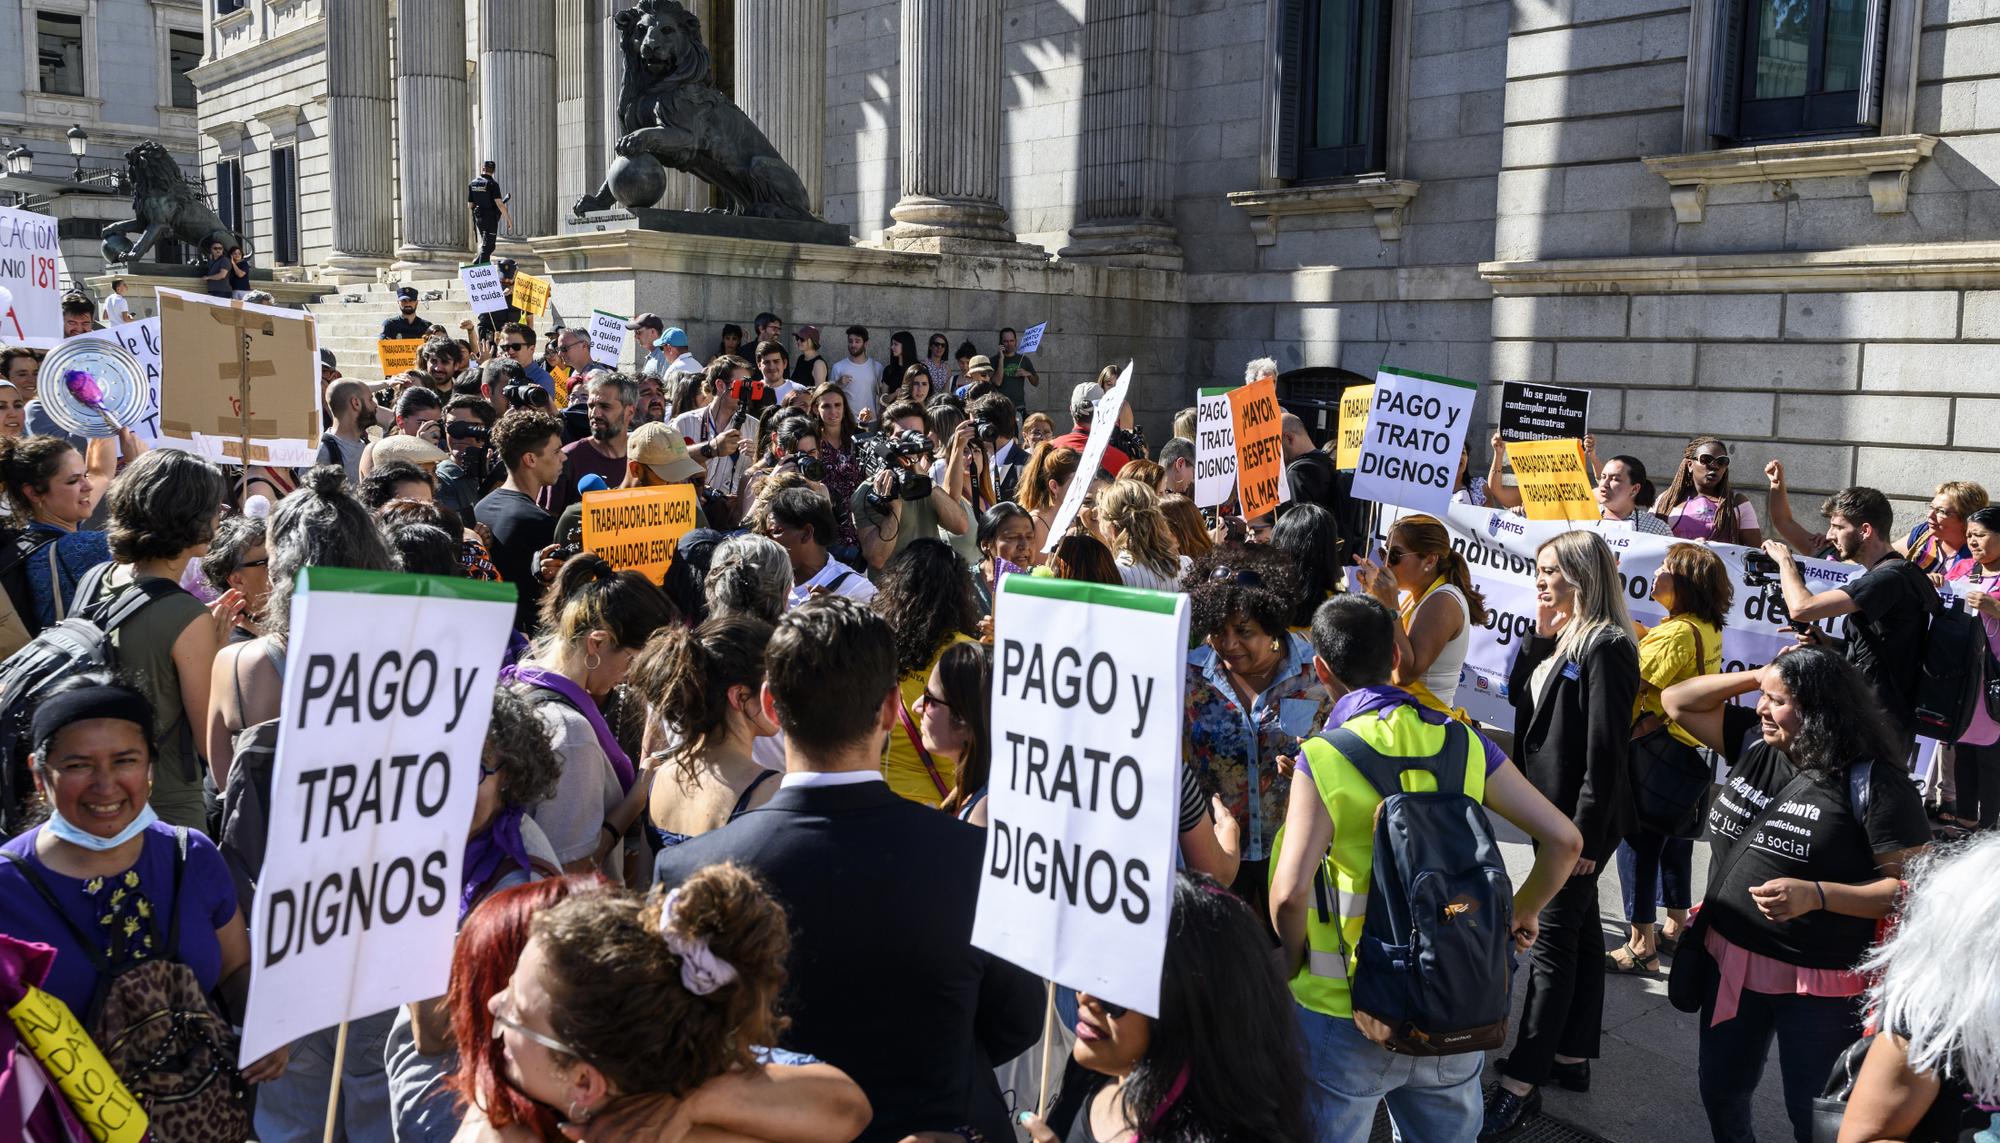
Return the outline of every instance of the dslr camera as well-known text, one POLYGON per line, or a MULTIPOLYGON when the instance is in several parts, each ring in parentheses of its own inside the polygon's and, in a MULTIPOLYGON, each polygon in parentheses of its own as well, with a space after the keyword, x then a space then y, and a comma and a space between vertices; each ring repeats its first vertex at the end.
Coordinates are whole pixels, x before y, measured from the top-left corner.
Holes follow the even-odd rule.
POLYGON ((551 399, 547 391, 533 383, 507 385, 502 391, 510 406, 516 406, 549 410, 551 399))
POLYGON ((917 501, 929 498, 934 485, 928 473, 908 467, 904 462, 908 457, 927 458, 931 455, 931 443, 923 433, 912 430, 902 430, 891 434, 870 437, 859 451, 863 473, 869 484, 864 499, 870 509, 878 514, 887 514, 891 509, 893 500, 917 501), (887 468, 893 475, 890 495, 884 496, 873 491, 872 483, 878 473, 887 468))
POLYGON ((971 421, 975 439, 983 445, 990 447, 996 444, 1001 436, 999 427, 989 421, 974 417, 971 421))
POLYGON ((823 463, 815 456, 803 453, 794 453, 786 456, 773 467, 775 471, 791 470, 797 472, 803 479, 815 483, 824 484, 826 477, 826 471, 823 463))

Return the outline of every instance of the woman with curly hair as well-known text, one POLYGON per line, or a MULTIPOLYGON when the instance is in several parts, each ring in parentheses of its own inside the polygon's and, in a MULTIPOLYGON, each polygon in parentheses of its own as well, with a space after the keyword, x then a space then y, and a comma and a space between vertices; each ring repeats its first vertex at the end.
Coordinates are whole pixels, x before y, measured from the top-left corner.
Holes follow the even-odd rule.
POLYGON ((935 807, 952 792, 957 778, 954 760, 934 757, 924 748, 918 726, 918 702, 936 664, 947 646, 973 638, 980 617, 969 570, 947 543, 932 539, 919 539, 897 553, 885 564, 872 607, 887 621, 895 635, 898 663, 900 707, 898 727, 890 731, 882 771, 892 790, 907 799, 935 807))
POLYGON ((1183 759, 1209 792, 1217 793, 1242 830, 1242 859, 1232 888, 1262 914, 1268 912, 1267 867, 1289 798, 1291 769, 1302 739, 1320 730, 1332 701, 1312 670, 1314 653, 1306 638, 1288 631, 1300 591, 1291 558, 1266 546, 1227 544, 1194 561, 1182 581, 1190 597, 1191 631, 1204 642, 1188 655, 1183 759))

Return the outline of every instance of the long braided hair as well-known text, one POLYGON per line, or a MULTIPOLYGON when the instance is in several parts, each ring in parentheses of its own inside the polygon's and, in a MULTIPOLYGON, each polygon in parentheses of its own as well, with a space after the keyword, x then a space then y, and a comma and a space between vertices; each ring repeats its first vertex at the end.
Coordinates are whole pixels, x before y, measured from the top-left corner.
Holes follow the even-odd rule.
MULTIPOLYGON (((1712 447, 1726 454, 1730 451, 1724 442, 1712 436, 1701 436, 1690 440, 1664 497, 1654 509, 1654 513, 1664 519, 1670 519, 1672 510, 1693 497, 1699 490, 1692 473, 1695 457, 1699 455, 1704 447, 1712 447)), ((1740 508, 1747 498, 1731 490, 1726 469, 1716 493, 1721 505, 1708 539, 1724 543, 1739 543, 1741 534, 1738 517, 1740 508)))

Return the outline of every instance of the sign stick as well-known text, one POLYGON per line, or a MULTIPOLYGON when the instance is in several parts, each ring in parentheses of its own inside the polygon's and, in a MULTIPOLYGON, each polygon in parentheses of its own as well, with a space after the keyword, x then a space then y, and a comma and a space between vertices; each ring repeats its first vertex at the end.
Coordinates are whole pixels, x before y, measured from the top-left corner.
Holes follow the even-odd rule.
POLYGON ((348 1025, 345 1020, 338 1025, 323 1138, 323 1143, 333 1143, 338 1122, 339 1100, 344 1060, 347 1044, 348 1025))
POLYGON ((1056 1004, 1056 983, 1052 980, 1046 983, 1046 1006, 1041 1059, 1037 1117, 1045 1119, 1049 1104, 1049 1084, 1054 1042, 1056 1038, 1055 1020, 1057 1015, 1056 1004))
POLYGON ((249 328, 240 322, 237 324, 238 346, 239 437, 241 444, 240 456, 242 479, 240 495, 247 502, 250 479, 250 356, 251 344, 249 328))

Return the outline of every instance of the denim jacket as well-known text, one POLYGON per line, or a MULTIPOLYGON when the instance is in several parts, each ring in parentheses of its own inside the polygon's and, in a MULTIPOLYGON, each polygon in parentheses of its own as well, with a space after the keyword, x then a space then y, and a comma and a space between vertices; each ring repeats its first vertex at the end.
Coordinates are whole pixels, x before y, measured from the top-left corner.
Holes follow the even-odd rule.
POLYGON ((1254 861, 1268 859, 1288 803, 1290 779, 1278 774, 1279 755, 1298 756, 1301 740, 1319 730, 1332 703, 1312 671, 1313 652, 1304 637, 1287 633, 1288 653, 1270 685, 1253 699, 1248 713, 1241 708, 1219 657, 1205 644, 1189 652, 1183 761, 1209 791, 1219 794, 1243 829, 1243 860, 1254 861))

